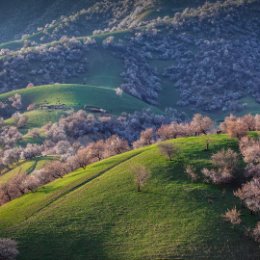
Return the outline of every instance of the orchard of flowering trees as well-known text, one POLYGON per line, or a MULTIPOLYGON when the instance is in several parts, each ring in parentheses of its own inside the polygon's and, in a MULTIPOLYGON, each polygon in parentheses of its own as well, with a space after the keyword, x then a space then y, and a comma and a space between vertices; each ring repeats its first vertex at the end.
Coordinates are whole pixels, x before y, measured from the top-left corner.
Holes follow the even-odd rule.
MULTIPOLYGON (((63 117, 57 123, 44 125, 41 129, 30 130, 28 134, 38 137, 43 130, 45 134, 41 144, 29 143, 25 145, 21 143, 23 136, 19 131, 17 127, 3 124, 0 131, 1 154, 0 165, 1 175, 5 173, 21 161, 28 160, 45 155, 55 155, 56 159, 29 175, 23 172, 19 172, 6 182, 0 185, 0 206, 27 193, 35 191, 39 187, 65 175, 79 168, 84 168, 90 164, 127 151, 170 139, 175 138, 200 135, 208 138, 208 134, 220 132, 209 117, 195 114, 190 122, 169 122, 169 118, 153 115, 147 111, 130 115, 125 114, 118 117, 106 116, 94 116, 82 111, 78 111, 63 117)), ((252 213, 258 214, 260 210, 260 147, 259 136, 254 138, 247 135, 249 131, 259 131, 259 115, 247 115, 240 117, 229 115, 220 126, 221 131, 228 134, 232 138, 238 138, 239 142, 240 153, 231 149, 221 150, 211 155, 210 161, 211 167, 202 169, 200 175, 195 167, 187 165, 185 170, 190 179, 195 182, 203 175, 206 182, 221 185, 228 185, 235 183, 240 185, 234 193, 252 213), (241 157, 246 165, 241 171, 241 157)), ((137 165, 132 170, 137 191, 141 192, 150 177, 150 171, 141 165, 137 165)), ((160 154, 165 157, 171 162, 180 151, 178 146, 167 143, 160 143, 158 146, 160 154)), ((241 223, 240 212, 236 207, 228 210, 223 216, 225 220, 237 226, 241 223)), ((259 242, 259 223, 250 231, 250 235, 259 242)))
MULTIPOLYGON (((0 132, 0 141, 2 146, 0 163, 2 175, 22 160, 30 160, 36 157, 47 155, 58 156, 58 160, 51 162, 41 169, 30 175, 20 173, 4 184, 0 186, 0 204, 3 204, 28 192, 32 191, 42 185, 61 177, 66 174, 78 168, 84 168, 89 164, 123 152, 173 138, 202 135, 207 136, 207 134, 216 132, 213 121, 208 117, 196 113, 190 122, 179 123, 175 121, 168 123, 169 118, 162 116, 156 116, 146 111, 132 115, 122 115, 117 118, 109 116, 96 117, 81 110, 63 117, 57 123, 44 125, 41 129, 33 129, 28 133, 34 136, 39 136, 40 132, 45 131, 45 137, 42 137, 42 144, 27 143, 25 146, 20 144, 23 136, 15 126, 3 125, 0 132)), ((257 177, 259 168, 258 152, 256 152, 260 144, 245 137, 248 131, 258 130, 259 120, 259 116, 246 115, 242 117, 228 116, 221 125, 221 129, 232 137, 234 136, 242 138, 240 142, 241 151, 247 164, 245 176, 257 177)), ((232 182, 236 177, 236 172, 238 161, 238 154, 231 150, 222 150, 211 157, 213 169, 203 169, 202 172, 208 181, 218 184, 232 182)), ((159 147, 161 154, 171 160, 178 151, 178 147, 170 146, 162 143, 159 147)), ((197 179, 195 170, 190 167, 186 170, 193 180, 197 179)))
POLYGON ((106 52, 119 59, 124 65, 119 75, 122 79, 119 89, 151 104, 157 104, 164 80, 169 81, 176 89, 179 95, 177 105, 182 107, 188 106, 205 111, 211 111, 236 112, 245 109, 248 104, 240 100, 245 97, 249 97, 260 103, 259 77, 260 67, 258 63, 259 57, 259 38, 255 33, 260 25, 256 10, 259 8, 259 0, 229 0, 209 2, 191 8, 187 8, 172 12, 172 16, 167 16, 144 20, 134 20, 148 8, 153 8, 157 6, 157 2, 153 0, 141 1, 120 0, 116 1, 101 1, 80 10, 69 16, 63 16, 43 27, 38 28, 38 32, 41 36, 38 42, 43 43, 54 40, 52 44, 32 44, 25 36, 25 46, 19 50, 15 51, 4 49, 0 51, 0 83, 2 92, 13 88, 30 87, 42 84, 51 84, 57 82, 65 83, 69 80, 76 77, 84 83, 81 76, 88 71, 89 58, 89 50, 93 48, 104 48, 106 52), (117 37, 110 35, 102 38, 101 43, 93 37, 77 37, 83 36, 89 26, 89 21, 95 21, 98 26, 92 35, 97 35, 127 29, 130 33, 117 37), (155 62, 159 61, 168 64, 161 69, 155 62), (31 73, 24 73, 25 69, 31 73), (104 15, 102 20, 99 15, 104 15))

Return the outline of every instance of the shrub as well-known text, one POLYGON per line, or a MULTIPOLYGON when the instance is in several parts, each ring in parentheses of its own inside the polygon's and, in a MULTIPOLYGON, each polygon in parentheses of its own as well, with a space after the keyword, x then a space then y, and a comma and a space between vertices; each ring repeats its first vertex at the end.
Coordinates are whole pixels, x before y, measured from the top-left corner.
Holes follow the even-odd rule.
POLYGON ((197 181, 198 177, 198 176, 195 172, 194 168, 192 166, 188 165, 185 170, 185 171, 189 177, 190 177, 192 181, 197 181))
POLYGON ((260 210, 260 178, 253 178, 252 180, 246 183, 239 189, 233 194, 238 197, 239 197, 250 210, 254 212, 259 212, 260 210))
POLYGON ((136 166, 132 167, 132 171, 134 175, 134 178, 137 189, 137 192, 141 192, 141 188, 146 184, 149 179, 151 175, 150 176, 150 171, 145 167, 141 165, 136 166))
POLYGON ((216 170, 212 169, 210 170, 206 168, 205 168, 203 169, 202 170, 202 174, 210 181, 215 184, 229 183, 230 182, 233 180, 233 175, 226 169, 218 169, 216 170))
POLYGON ((239 159, 238 154, 231 149, 227 149, 227 150, 222 149, 222 150, 211 156, 211 161, 214 166, 222 169, 226 169, 232 173, 237 167, 238 165, 239 159))
POLYGON ((22 113, 16 112, 17 113, 13 114, 12 118, 14 119, 15 124, 18 128, 22 128, 23 127, 27 124, 28 120, 28 117, 25 115, 20 114, 22 113))
POLYGON ((160 153, 167 158, 167 159, 172 160, 175 155, 179 152, 179 148, 174 145, 175 144, 167 143, 162 143, 158 145, 160 153))
POLYGON ((202 171, 203 175, 209 180, 213 183, 218 184, 231 182, 234 178, 234 174, 239 162, 239 159, 238 154, 231 149, 227 149, 229 150, 222 150, 211 156, 211 162, 214 167, 215 168, 210 170, 206 168, 205 167, 202 171))
POLYGON ((241 213, 235 208, 231 208, 233 209, 228 209, 224 215, 223 214, 224 219, 234 225, 237 225, 241 223, 241 217, 240 219, 241 213))
POLYGON ((245 176, 248 177, 260 177, 260 142, 258 139, 256 140, 252 138, 245 137, 241 139, 239 146, 240 146, 240 150, 243 156, 244 161, 248 164, 246 167, 245 172, 245 176))
POLYGON ((254 229, 252 231, 252 236, 256 242, 260 243, 260 222, 258 222, 254 229))

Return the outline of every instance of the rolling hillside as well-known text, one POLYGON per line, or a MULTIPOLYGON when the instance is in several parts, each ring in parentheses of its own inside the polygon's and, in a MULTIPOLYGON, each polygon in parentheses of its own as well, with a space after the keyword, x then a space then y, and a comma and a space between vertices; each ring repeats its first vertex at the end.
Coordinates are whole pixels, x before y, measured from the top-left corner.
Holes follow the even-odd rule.
POLYGON ((258 259, 260 255, 259 246, 244 236, 243 226, 252 227, 257 220, 243 208, 242 215, 243 225, 236 227, 224 222, 222 215, 227 209, 236 205, 240 210, 240 203, 233 195, 233 187, 219 187, 204 183, 202 177, 196 182, 191 182, 184 172, 183 166, 186 162, 200 169, 209 164, 209 156, 220 149, 229 147, 236 149, 237 145, 236 141, 228 138, 224 135, 212 135, 209 153, 204 151, 205 142, 204 137, 181 138, 171 141, 181 148, 181 153, 171 161, 166 160, 159 152, 156 145, 143 148, 119 155, 88 166, 85 170, 80 169, 37 190, 20 198, 8 203, 0 208, 0 237, 7 236, 18 240, 21 253, 19 259, 24 260, 33 259, 37 260, 58 259, 109 259, 113 260, 120 259, 161 259, 258 259), (130 165, 144 165, 151 170, 152 177, 140 193, 136 192, 130 165))
MULTIPOLYGON (((259 2, 255 0, 247 0, 237 1, 233 0, 213 1, 172 1, 164 0, 130 1, 126 0, 114 1, 90 1, 78 0, 73 2, 67 1, 28 1, 22 4, 20 0, 13 0, 15 8, 3 1, 1 5, 4 14, 0 28, 0 49, 5 49, 0 52, 0 67, 4 69, 0 76, 0 88, 2 92, 25 87, 30 82, 36 86, 56 83, 89 85, 101 88, 120 88, 130 95, 161 110, 171 107, 184 112, 190 117, 195 111, 205 113, 219 120, 231 112, 240 115, 250 112, 255 114, 260 110, 259 70, 259 36, 256 32, 259 24, 259 2)), ((103 93, 95 93, 95 99, 99 100, 108 93, 104 91, 103 93)), ((132 111, 133 106, 126 103, 124 107, 125 111, 132 111)), ((113 105, 108 110, 114 111, 113 105)))
MULTIPOLYGON (((125 93, 121 96, 117 96, 115 91, 113 88, 105 87, 99 87, 88 85, 69 84, 63 85, 59 85, 49 85, 23 89, 6 93, 0 95, 0 101, 5 101, 16 93, 22 95, 23 104, 25 108, 31 104, 35 104, 35 109, 24 113, 29 119, 26 128, 30 129, 36 127, 40 127, 49 122, 55 122, 63 115, 73 110, 85 109, 91 114, 93 109, 102 109, 107 113, 115 115, 119 115, 124 112, 131 113, 140 110, 150 108, 152 112, 161 113, 163 112, 161 110, 153 106, 147 104, 125 93)), ((12 124, 13 119, 10 119, 5 122, 12 124)))
POLYGON ((0 260, 171 260, 175 259, 194 260, 256 260, 260 259, 259 191, 260 187, 260 143, 259 139, 260 123, 260 0, 17 0, 0 0, 0 260), (137 186, 137 178, 145 185, 137 186))

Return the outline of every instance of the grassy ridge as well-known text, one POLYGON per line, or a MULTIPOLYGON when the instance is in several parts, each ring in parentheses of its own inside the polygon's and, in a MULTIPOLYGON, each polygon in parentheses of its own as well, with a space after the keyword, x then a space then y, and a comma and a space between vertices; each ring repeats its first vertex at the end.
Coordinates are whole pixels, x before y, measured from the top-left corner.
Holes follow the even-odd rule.
MULTIPOLYGON (((41 109, 37 108, 36 110, 25 112, 29 119, 25 130, 41 126, 49 122, 56 122, 61 116, 74 109, 82 109, 86 106, 101 108, 114 115, 118 115, 123 112, 127 112, 131 113, 142 109, 149 108, 154 112, 159 113, 163 113, 160 109, 153 106, 149 105, 144 102, 125 93, 121 96, 117 96, 113 88, 107 87, 98 87, 89 85, 67 84, 62 84, 60 85, 49 85, 17 90, 0 95, 0 100, 4 101, 16 93, 21 94, 24 106, 26 107, 32 103, 38 106, 45 105, 50 106, 50 109, 41 109), (56 106, 62 104, 62 108, 53 109, 51 106, 56 106)), ((5 121, 9 124, 13 124, 13 119, 11 118, 5 121)))
POLYGON ((5 100, 9 97, 17 93, 21 94, 23 99, 24 105, 26 106, 33 103, 37 105, 45 104, 46 105, 63 105, 68 108, 80 108, 85 105, 90 106, 94 106, 102 108, 108 111, 113 114, 119 114, 123 112, 131 112, 145 108, 151 107, 154 110, 160 111, 154 107, 150 106, 143 102, 127 94, 123 94, 122 96, 117 96, 114 90, 110 88, 106 87, 99 87, 87 85, 67 84, 61 84, 59 85, 49 85, 17 90, 0 95, 0 100, 5 100))
MULTIPOLYGON (((204 151, 205 140, 201 137, 182 138, 172 141, 181 147, 182 153, 171 162, 160 155, 156 145, 136 150, 90 165, 84 170, 80 169, 68 175, 63 178, 41 188, 36 192, 25 196, 7 204, 0 208, 0 236, 7 236, 15 238, 19 241, 21 253, 20 259, 111 259, 214 259, 256 259, 260 256, 260 252, 256 244, 243 236, 242 227, 233 228, 228 224, 224 222, 221 216, 227 209, 240 204, 233 196, 232 188, 222 188, 203 183, 202 178, 196 183, 192 183, 184 173, 183 164, 188 163, 200 168, 208 166, 210 154, 224 147, 238 148, 236 142, 223 135, 211 136, 212 141, 209 153, 204 151), (152 171, 152 178, 141 193, 136 193, 129 165, 144 164, 152 171)), ((256 219, 242 211, 243 223, 249 226, 255 225, 256 219)))

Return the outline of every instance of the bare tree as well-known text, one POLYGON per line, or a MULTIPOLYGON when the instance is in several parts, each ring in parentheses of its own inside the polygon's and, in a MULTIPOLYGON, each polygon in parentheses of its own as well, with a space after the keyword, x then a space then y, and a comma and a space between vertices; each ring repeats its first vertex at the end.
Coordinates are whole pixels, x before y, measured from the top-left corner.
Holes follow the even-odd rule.
POLYGON ((147 168, 142 165, 137 165, 132 167, 132 171, 134 176, 135 183, 137 188, 137 192, 141 192, 142 187, 145 185, 150 178, 151 177, 150 172, 147 168))
POLYGON ((90 163, 90 159, 88 155, 88 148, 82 148, 84 149, 80 149, 74 157, 73 157, 76 164, 80 167, 84 169, 85 169, 88 164, 90 163))
POLYGON ((177 138, 177 136, 182 134, 183 131, 182 126, 176 123, 174 123, 167 125, 163 125, 158 129, 157 134, 162 141, 170 139, 177 138))
POLYGON ((151 145, 154 141, 153 136, 154 132, 152 128, 149 128, 141 132, 139 140, 137 140, 137 141, 133 143, 133 147, 136 148, 142 147, 144 146, 151 145))
POLYGON ((242 118, 238 118, 232 115, 229 115, 231 116, 225 118, 224 122, 220 125, 220 129, 231 137, 235 137, 239 138, 239 139, 247 134, 247 132, 249 129, 247 125, 242 118))
POLYGON ((192 120, 190 125, 193 130, 196 134, 207 134, 208 131, 213 128, 214 124, 212 120, 207 116, 203 116, 200 114, 195 114, 192 120))
POLYGON ((180 150, 176 145, 169 143, 162 143, 158 145, 160 153, 164 156, 170 160, 172 160, 176 154, 178 154, 180 150))
POLYGON ((205 151, 209 151, 209 146, 211 142, 211 140, 207 134, 205 137, 205 151))

